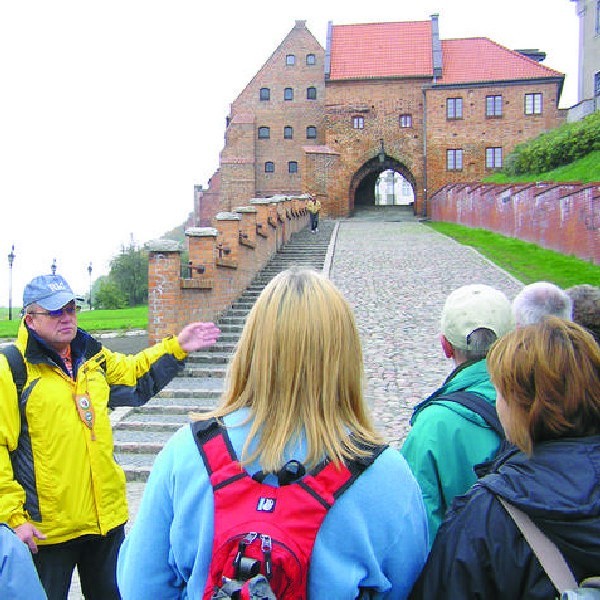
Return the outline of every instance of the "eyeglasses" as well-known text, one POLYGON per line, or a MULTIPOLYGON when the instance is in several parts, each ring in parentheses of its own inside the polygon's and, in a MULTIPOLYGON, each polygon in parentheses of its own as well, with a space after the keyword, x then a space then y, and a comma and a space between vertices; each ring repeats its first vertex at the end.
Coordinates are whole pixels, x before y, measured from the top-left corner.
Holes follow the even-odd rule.
POLYGON ((75 314, 80 311, 80 306, 76 305, 69 305, 55 310, 43 311, 45 312, 39 311, 36 312, 32 311, 26 314, 48 316, 51 318, 58 318, 65 314, 71 316, 75 314))

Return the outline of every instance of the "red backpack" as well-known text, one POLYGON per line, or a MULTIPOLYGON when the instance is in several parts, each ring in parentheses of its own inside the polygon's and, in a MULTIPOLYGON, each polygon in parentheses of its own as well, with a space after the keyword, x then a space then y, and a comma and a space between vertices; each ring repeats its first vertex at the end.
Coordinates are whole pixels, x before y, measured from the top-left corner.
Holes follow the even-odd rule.
POLYGON ((214 496, 214 533, 211 563, 202 600, 223 599, 269 598, 303 600, 307 598, 308 571, 312 549, 319 529, 329 509, 335 501, 379 455, 387 446, 370 447, 371 452, 369 456, 351 461, 339 468, 330 461, 324 461, 306 475, 303 466, 296 461, 289 461, 278 474, 280 488, 262 483, 264 476, 261 471, 252 477, 241 467, 233 449, 226 430, 216 419, 191 423, 192 431, 212 484, 214 496), (264 591, 253 594, 252 588, 260 588, 266 578, 273 596, 264 591))

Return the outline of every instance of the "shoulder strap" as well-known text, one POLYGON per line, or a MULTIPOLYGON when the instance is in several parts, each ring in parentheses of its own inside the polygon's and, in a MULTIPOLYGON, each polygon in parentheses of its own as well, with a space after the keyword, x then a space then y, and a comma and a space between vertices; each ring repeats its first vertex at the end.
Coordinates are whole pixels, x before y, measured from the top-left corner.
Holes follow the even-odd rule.
MULTIPOLYGON (((192 433, 197 446, 208 472, 214 487, 220 487, 247 475, 245 471, 241 469, 225 428, 214 417, 205 421, 198 421, 191 423, 192 433), (217 475, 213 476, 218 471, 217 475)), ((295 482, 329 508, 339 496, 351 486, 354 482, 375 460, 387 447, 386 445, 367 448, 371 451, 367 456, 349 461, 345 467, 341 469, 328 460, 322 462, 303 478, 295 482)))
POLYGON ((577 587, 577 583, 570 569, 558 548, 532 521, 527 514, 508 502, 500 496, 496 496, 502 505, 513 520, 531 547, 538 560, 554 586, 561 593, 568 589, 573 589, 577 587))
POLYGON ((13 344, 0 348, 0 353, 4 354, 10 367, 14 383, 17 389, 17 396, 19 400, 27 379, 27 372, 25 363, 22 355, 18 348, 13 344))
POLYGON ((492 429, 504 440, 505 434, 497 414, 495 407, 478 394, 466 391, 458 391, 445 395, 438 396, 432 400, 436 401, 439 400, 450 401, 458 403, 481 416, 492 429))

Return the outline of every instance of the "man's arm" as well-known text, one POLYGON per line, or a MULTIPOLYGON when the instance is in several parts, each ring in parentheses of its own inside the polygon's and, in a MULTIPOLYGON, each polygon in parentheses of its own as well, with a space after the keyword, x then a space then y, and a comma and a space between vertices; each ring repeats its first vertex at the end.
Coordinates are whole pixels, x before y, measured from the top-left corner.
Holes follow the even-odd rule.
POLYGON ((21 485, 15 480, 10 455, 17 447, 20 430, 20 418, 16 388, 6 360, 3 356, 0 360, 0 521, 5 522, 12 528, 21 540, 27 544, 32 552, 37 552, 36 538, 45 539, 44 535, 31 524, 27 522, 27 515, 24 509, 25 497, 25 492, 21 485))
POLYGON ((105 350, 107 374, 107 381, 111 387, 109 406, 141 406, 155 395, 177 375, 187 354, 213 345, 221 332, 213 323, 191 323, 182 329, 178 337, 170 337, 135 355, 126 355, 105 350))

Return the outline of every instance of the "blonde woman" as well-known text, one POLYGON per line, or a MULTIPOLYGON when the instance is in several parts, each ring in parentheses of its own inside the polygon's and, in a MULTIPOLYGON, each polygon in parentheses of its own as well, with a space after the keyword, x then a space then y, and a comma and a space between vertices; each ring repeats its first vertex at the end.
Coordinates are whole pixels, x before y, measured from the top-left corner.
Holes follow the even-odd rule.
MULTIPOLYGON (((374 428, 362 394, 363 372, 361 347, 352 310, 335 286, 316 271, 291 269, 277 275, 263 291, 249 315, 229 369, 228 379, 221 406, 201 419, 215 417, 224 425, 231 448, 248 474, 262 473, 266 485, 278 487, 276 475, 291 459, 300 462, 308 471, 328 457, 338 470, 355 460, 364 458, 383 441, 374 428)), ((406 598, 424 563, 427 551, 427 526, 421 493, 402 456, 387 447, 331 506, 316 536, 308 574, 308 598, 354 599, 366 588, 373 598, 406 598)), ((158 457, 149 480, 134 527, 125 542, 119 558, 118 577, 122 599, 157 598, 211 598, 210 590, 206 590, 215 526, 213 513, 215 498, 204 462, 200 457, 190 426, 183 427, 173 438, 158 457)))
POLYGON ((561 551, 577 581, 599 575, 600 563, 600 351, 591 334, 578 325, 556 317, 547 317, 539 324, 526 326, 508 334, 495 343, 487 357, 492 382, 497 390, 496 408, 507 437, 517 448, 499 457, 489 474, 477 482, 469 493, 455 501, 439 531, 426 566, 412 594, 412 598, 554 599, 557 593, 533 552, 498 499, 500 497, 525 512, 561 551))

